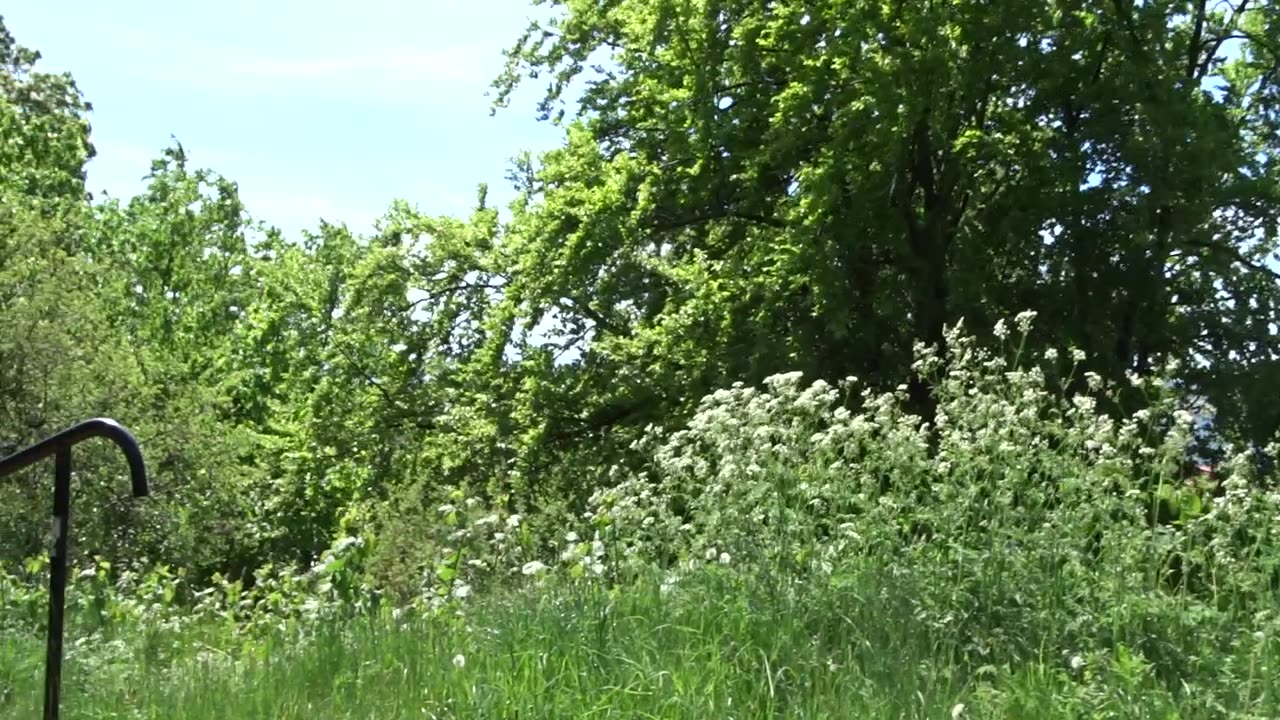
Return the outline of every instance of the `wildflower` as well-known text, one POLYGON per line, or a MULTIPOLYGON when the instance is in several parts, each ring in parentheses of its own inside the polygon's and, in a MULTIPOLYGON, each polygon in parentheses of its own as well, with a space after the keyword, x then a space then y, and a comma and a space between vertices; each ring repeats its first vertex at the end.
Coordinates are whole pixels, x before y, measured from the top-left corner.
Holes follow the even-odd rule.
POLYGON ((438 507, 438 512, 442 515, 447 515, 452 513, 456 511, 456 507, 451 504, 445 504, 438 507))
POLYGON ((570 543, 575 543, 579 542, 579 535, 575 531, 571 531, 566 534, 566 541, 570 543))
POLYGON ((453 590, 453 595, 459 599, 464 599, 471 594, 471 586, 465 583, 459 583, 453 590))
POLYGON ((522 571, 523 575, 532 576, 537 575, 545 571, 547 567, 544 563, 535 560, 527 563, 523 566, 522 571))
POLYGON ((1101 377, 1096 372, 1088 371, 1084 376, 1090 389, 1096 391, 1101 387, 1102 381, 1101 377))
POLYGON ((1080 349, 1076 348, 1072 348, 1071 352, 1073 360, 1078 363, 1085 361, 1086 355, 1084 351, 1080 349))
POLYGON ((966 710, 966 705, 963 703, 957 703, 952 709, 951 716, 953 720, 959 720, 959 718, 963 717, 966 710))
POLYGON ((1057 348, 1048 348, 1044 353, 1044 360, 1051 362, 1057 362, 1059 355, 1057 348))
POLYGON ((1005 339, 1008 335, 1008 330, 1005 323, 1005 321, 1002 317, 994 326, 993 332, 996 337, 1000 339, 1005 339))
POLYGON ((717 556, 717 552, 716 548, 712 547, 706 550, 705 555, 705 560, 710 561, 715 560, 717 556))
POLYGON ((1072 670, 1078 672, 1084 667, 1085 663, 1084 659, 1080 655, 1076 654, 1071 657, 1069 662, 1072 670))
POLYGON ((452 662, 455 667, 460 669, 465 667, 466 660, 464 654, 458 654, 453 657, 452 662))
POLYGON ((521 523, 522 517, 518 514, 513 514, 506 519, 505 525, 510 529, 515 529, 519 527, 521 523))
POLYGON ((728 565, 731 559, 730 555, 726 552, 720 552, 718 559, 719 563, 723 565, 728 565))
POLYGON ((1015 318, 1015 322, 1022 333, 1028 333, 1030 330, 1032 322, 1037 315, 1037 312, 1028 310, 1020 313, 1015 318))

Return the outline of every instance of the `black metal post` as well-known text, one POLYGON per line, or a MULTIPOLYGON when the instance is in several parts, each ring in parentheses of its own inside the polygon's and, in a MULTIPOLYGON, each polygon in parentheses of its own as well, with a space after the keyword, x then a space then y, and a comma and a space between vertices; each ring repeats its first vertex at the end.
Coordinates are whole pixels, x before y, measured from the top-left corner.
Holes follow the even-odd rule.
POLYGON ((57 446, 55 457, 55 479, 52 523, 53 541, 50 558, 51 572, 48 624, 44 720, 58 720, 60 705, 59 701, 61 672, 63 656, 63 635, 67 570, 67 544, 70 528, 71 447, 67 443, 57 446))
POLYGON ((131 433, 113 420, 96 418, 78 424, 25 449, 0 460, 0 477, 54 455, 55 462, 54 506, 52 520, 51 576, 49 605, 44 719, 57 720, 59 715, 61 670, 63 655, 63 636, 67 571, 67 544, 71 526, 70 501, 72 466, 72 446, 90 437, 102 437, 112 440, 124 453, 129 466, 133 496, 142 497, 149 494, 145 466, 139 445, 131 433))

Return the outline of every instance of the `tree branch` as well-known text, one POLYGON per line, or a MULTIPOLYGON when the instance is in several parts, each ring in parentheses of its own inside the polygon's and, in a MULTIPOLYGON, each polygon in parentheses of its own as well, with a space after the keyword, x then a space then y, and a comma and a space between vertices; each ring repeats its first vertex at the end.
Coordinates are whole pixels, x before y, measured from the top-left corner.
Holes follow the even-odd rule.
POLYGON ((1186 75, 1187 79, 1195 79, 1197 68, 1202 66, 1200 55, 1207 9, 1207 0, 1199 0, 1196 11, 1192 35, 1188 45, 1187 53, 1188 57, 1186 75))
POLYGON ((1205 242, 1193 240, 1187 240, 1185 244, 1210 252, 1220 252, 1226 254, 1229 259, 1242 265, 1251 270, 1264 273, 1276 280, 1280 281, 1280 272, 1245 258, 1238 249, 1230 246, 1216 245, 1205 242))
POLYGON ((666 232, 717 220, 738 220, 780 229, 784 229, 787 224, 775 218, 728 210, 724 211, 704 213, 685 218, 656 223, 649 228, 658 232, 666 232))

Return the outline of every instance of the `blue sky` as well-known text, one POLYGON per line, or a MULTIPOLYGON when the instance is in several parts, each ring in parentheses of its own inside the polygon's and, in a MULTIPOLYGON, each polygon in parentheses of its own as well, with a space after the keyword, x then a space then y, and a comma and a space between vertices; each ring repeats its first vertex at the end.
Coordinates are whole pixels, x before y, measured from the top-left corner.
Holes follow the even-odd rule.
POLYGON ((403 198, 431 213, 464 213, 474 202, 477 183, 489 182, 493 200, 504 202, 512 196, 503 179, 510 158, 523 149, 537 151, 558 145, 560 132, 548 123, 536 121, 534 103, 539 86, 530 85, 495 117, 489 117, 489 84, 503 66, 501 51, 516 39, 532 17, 546 12, 524 0, 364 0, 354 3, 329 0, 221 0, 217 2, 144 0, 18 0, 6 3, 0 14, 19 44, 41 51, 43 71, 70 71, 93 106, 93 139, 100 156, 89 165, 89 190, 125 198, 139 191, 150 162, 176 135, 196 165, 211 168, 238 182, 250 213, 295 235, 302 228, 315 227, 320 217, 366 231, 394 198, 403 198))

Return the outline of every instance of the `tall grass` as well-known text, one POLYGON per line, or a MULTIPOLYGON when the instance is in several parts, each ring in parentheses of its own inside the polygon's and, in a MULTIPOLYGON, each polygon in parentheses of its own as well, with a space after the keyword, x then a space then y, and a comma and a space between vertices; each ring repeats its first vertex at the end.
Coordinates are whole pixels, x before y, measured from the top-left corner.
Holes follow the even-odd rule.
MULTIPOLYGON (((953 329, 945 357, 921 348, 917 368, 935 378, 939 412, 931 425, 905 411, 905 392, 859 392, 854 378, 833 386, 784 374, 760 388, 737 386, 709 395, 687 427, 655 430, 638 446, 653 460, 638 473, 616 469, 583 515, 563 519, 550 537, 531 529, 548 525, 454 492, 437 509, 411 599, 373 588, 360 570, 378 538, 343 540, 306 573, 264 568, 251 591, 226 581, 200 590, 161 569, 140 577, 91 568, 73 586, 67 690, 68 717, 437 718, 1280 717, 1280 597, 1280 497, 1243 452, 1231 456, 1215 495, 1184 484, 1177 471, 1191 438, 1191 418, 1158 381, 1131 380, 1151 401, 1127 418, 1100 414, 1096 403, 1112 389, 1086 374, 1086 393, 1069 392, 1079 359, 1069 350, 1026 359, 1017 335, 992 352, 953 329)), ((0 681, 13 687, 0 712, 30 717, 39 698, 41 591, 26 577, 0 577, 0 681)))
MULTIPOLYGON (((621 590, 553 579, 534 593, 497 593, 471 605, 465 615, 427 614, 410 619, 375 614, 316 629, 304 639, 270 631, 250 647, 215 650, 193 642, 184 643, 179 656, 160 658, 138 636, 127 642, 115 663, 98 664, 82 658, 67 666, 65 717, 90 718, 463 718, 538 718, 1165 717, 1276 716, 1280 683, 1271 671, 1280 651, 1273 639, 1222 649, 1207 641, 1190 649, 1255 675, 1170 689, 1128 644, 1074 662, 1049 648, 1016 664, 976 665, 950 635, 920 621, 913 604, 914 588, 868 569, 836 584, 793 586, 785 592, 738 574, 715 570, 693 574, 676 586, 650 575, 621 590)), ((4 713, 12 717, 37 717, 40 694, 37 641, 9 637, 0 653, 18 685, 4 713)))

